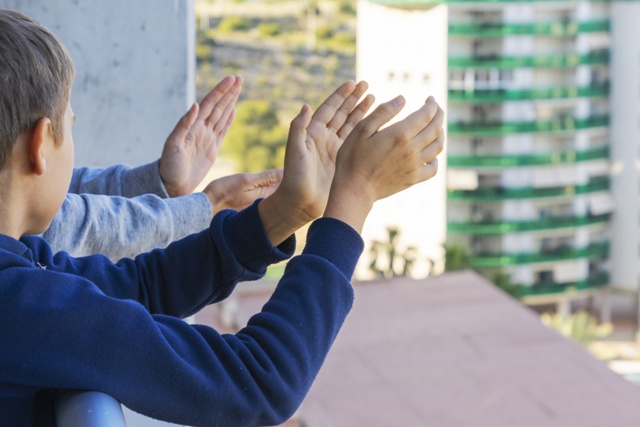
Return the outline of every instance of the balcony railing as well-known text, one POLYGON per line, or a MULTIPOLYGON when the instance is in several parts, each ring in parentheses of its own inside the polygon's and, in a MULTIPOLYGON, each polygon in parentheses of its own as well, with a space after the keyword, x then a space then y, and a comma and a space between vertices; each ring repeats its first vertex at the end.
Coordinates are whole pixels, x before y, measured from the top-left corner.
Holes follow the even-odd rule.
POLYGON ((498 54, 483 55, 479 55, 467 57, 449 57, 448 62, 449 69, 460 68, 493 69, 535 68, 571 68, 580 65, 607 65, 610 57, 608 49, 603 49, 583 54, 571 53, 567 54, 530 56, 515 56, 505 57, 498 54))
POLYGON ((552 87, 525 89, 448 89, 448 101, 453 102, 482 103, 499 103, 503 102, 544 99, 592 98, 598 98, 607 97, 610 91, 608 82, 603 82, 581 87, 574 86, 564 87, 552 87))
POLYGON ((570 117, 560 118, 549 120, 543 120, 523 122, 478 121, 476 122, 448 122, 448 131, 450 135, 461 134, 471 134, 487 136, 495 136, 508 134, 525 133, 539 133, 564 132, 587 129, 605 127, 609 125, 609 115, 599 115, 581 119, 570 117))
POLYGON ((486 188, 482 187, 476 190, 447 190, 447 199, 450 201, 467 201, 494 202, 506 200, 521 199, 549 198, 552 197, 570 197, 579 194, 584 194, 603 191, 607 191, 610 185, 610 181, 608 176, 592 178, 590 182, 585 184, 556 187, 536 188, 524 187, 526 188, 514 188, 496 187, 486 188))
MULTIPOLYGON (((545 2, 556 2, 559 0, 370 0, 371 2, 392 7, 411 9, 429 8, 439 4, 449 4, 464 3, 471 4, 486 3, 490 4, 503 3, 522 3, 545 2)), ((590 2, 599 3, 605 3, 613 0, 589 0, 590 2)), ((565 0, 565 2, 577 2, 582 0, 565 0)), ((630 2, 635 0, 626 0, 630 2)))
POLYGON ((606 257, 609 253, 609 245, 607 241, 603 243, 594 243, 588 246, 581 248, 559 248, 554 250, 529 253, 492 253, 488 254, 480 253, 473 253, 471 256, 471 268, 498 268, 517 265, 553 262, 581 259, 593 259, 606 257))
POLYGON ((473 23, 455 23, 449 24, 449 36, 463 36, 484 37, 488 38, 497 37, 502 37, 512 35, 532 35, 555 36, 574 36, 580 33, 595 32, 609 32, 611 23, 607 20, 596 20, 598 21, 576 22, 562 22, 513 23, 495 22, 473 23))
POLYGON ((514 290, 515 296, 520 297, 539 295, 543 295, 563 293, 569 291, 576 290, 580 291, 584 290, 600 288, 608 284, 610 279, 608 273, 602 272, 585 279, 567 283, 556 283, 542 282, 531 285, 518 285, 514 286, 514 290))
POLYGON ((553 217, 530 221, 495 221, 483 223, 473 222, 449 222, 447 225, 447 231, 454 234, 485 235, 499 235, 508 233, 538 231, 580 227, 605 223, 610 220, 610 214, 603 214, 595 216, 579 216, 553 217))
POLYGON ((59 391, 56 401, 56 421, 57 427, 127 427, 120 403, 109 395, 100 392, 90 391, 59 391))
POLYGON ((517 155, 477 155, 459 156, 451 155, 447 156, 447 166, 453 168, 457 167, 462 168, 504 168, 547 165, 572 164, 586 161, 608 159, 610 151, 609 145, 588 150, 578 151, 569 151, 552 153, 517 155))

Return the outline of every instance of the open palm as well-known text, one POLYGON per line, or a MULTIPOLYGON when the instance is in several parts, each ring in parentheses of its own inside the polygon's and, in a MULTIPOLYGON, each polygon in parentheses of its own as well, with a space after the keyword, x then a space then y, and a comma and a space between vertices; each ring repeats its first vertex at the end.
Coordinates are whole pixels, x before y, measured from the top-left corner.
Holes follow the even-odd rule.
POLYGON ((160 162, 160 175, 169 195, 173 197, 191 193, 207 174, 216 159, 223 140, 234 117, 235 105, 238 98, 243 80, 240 76, 227 76, 211 91, 205 96, 200 104, 195 103, 191 108, 180 120, 166 141, 160 162))
POLYGON ((368 85, 364 81, 357 84, 349 80, 341 86, 323 102, 313 115, 309 106, 304 105, 301 112, 292 123, 286 149, 283 181, 279 189, 287 195, 285 199, 296 202, 290 208, 306 217, 306 221, 311 221, 322 214, 326 205, 331 184, 335 170, 335 161, 338 150, 355 125, 362 119, 373 103, 373 97, 369 95, 357 104, 359 99, 367 89, 368 85))

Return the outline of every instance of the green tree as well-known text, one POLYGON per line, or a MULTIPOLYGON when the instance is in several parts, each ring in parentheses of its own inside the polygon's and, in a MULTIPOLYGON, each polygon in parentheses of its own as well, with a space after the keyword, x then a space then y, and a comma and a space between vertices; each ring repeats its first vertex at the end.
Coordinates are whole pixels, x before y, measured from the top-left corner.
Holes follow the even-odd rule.
POLYGON ((461 270, 466 269, 471 267, 471 257, 468 251, 465 246, 458 244, 452 243, 454 244, 444 244, 443 246, 445 250, 445 271, 461 270))
POLYGON ((370 258, 369 270, 374 273, 377 277, 386 278, 405 276, 409 276, 417 256, 417 250, 414 246, 409 246, 404 249, 400 248, 399 241, 400 230, 396 227, 387 227, 387 241, 373 241, 369 254, 370 258))
POLYGON ((236 115, 234 122, 225 139, 222 152, 233 157, 243 171, 252 172, 258 172, 268 169, 282 167, 284 158, 284 148, 286 144, 287 129, 280 125, 274 105, 268 101, 262 100, 247 100, 238 103, 236 115))

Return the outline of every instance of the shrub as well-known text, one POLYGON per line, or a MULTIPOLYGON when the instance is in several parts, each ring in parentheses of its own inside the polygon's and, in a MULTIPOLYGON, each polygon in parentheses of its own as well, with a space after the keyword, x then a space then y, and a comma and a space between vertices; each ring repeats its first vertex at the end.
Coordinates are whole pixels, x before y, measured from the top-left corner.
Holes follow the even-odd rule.
POLYGON ((263 37, 272 37, 281 34, 281 29, 279 24, 275 22, 266 22, 258 25, 257 29, 260 36, 263 37))
POLYGON ((321 40, 330 38, 332 37, 334 33, 332 28, 328 26, 324 26, 322 27, 318 27, 316 30, 316 37, 321 40))
POLYGON ((347 15, 354 16, 356 13, 355 0, 338 0, 339 10, 342 13, 347 15))
POLYGON ((230 33, 236 31, 245 31, 249 29, 250 25, 248 20, 240 17, 231 16, 225 18, 221 20, 218 26, 218 30, 223 33, 230 33))

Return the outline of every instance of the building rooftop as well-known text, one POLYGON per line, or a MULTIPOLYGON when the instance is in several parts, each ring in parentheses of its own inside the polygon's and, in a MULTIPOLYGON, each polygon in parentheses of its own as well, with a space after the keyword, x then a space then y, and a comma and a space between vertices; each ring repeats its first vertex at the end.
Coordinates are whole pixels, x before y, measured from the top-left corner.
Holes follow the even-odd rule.
MULTIPOLYGON (((640 388, 609 369, 605 363, 596 359, 581 346, 564 338, 541 323, 537 314, 506 295, 474 272, 449 273, 424 280, 399 279, 354 284, 357 300, 315 383, 296 417, 305 427, 404 426, 493 426, 551 427, 556 426, 636 426, 640 419, 640 388)), ((262 306, 270 292, 245 288, 236 295, 236 319, 241 325, 262 306)), ((197 320, 202 323, 211 317, 206 310, 197 320)))

